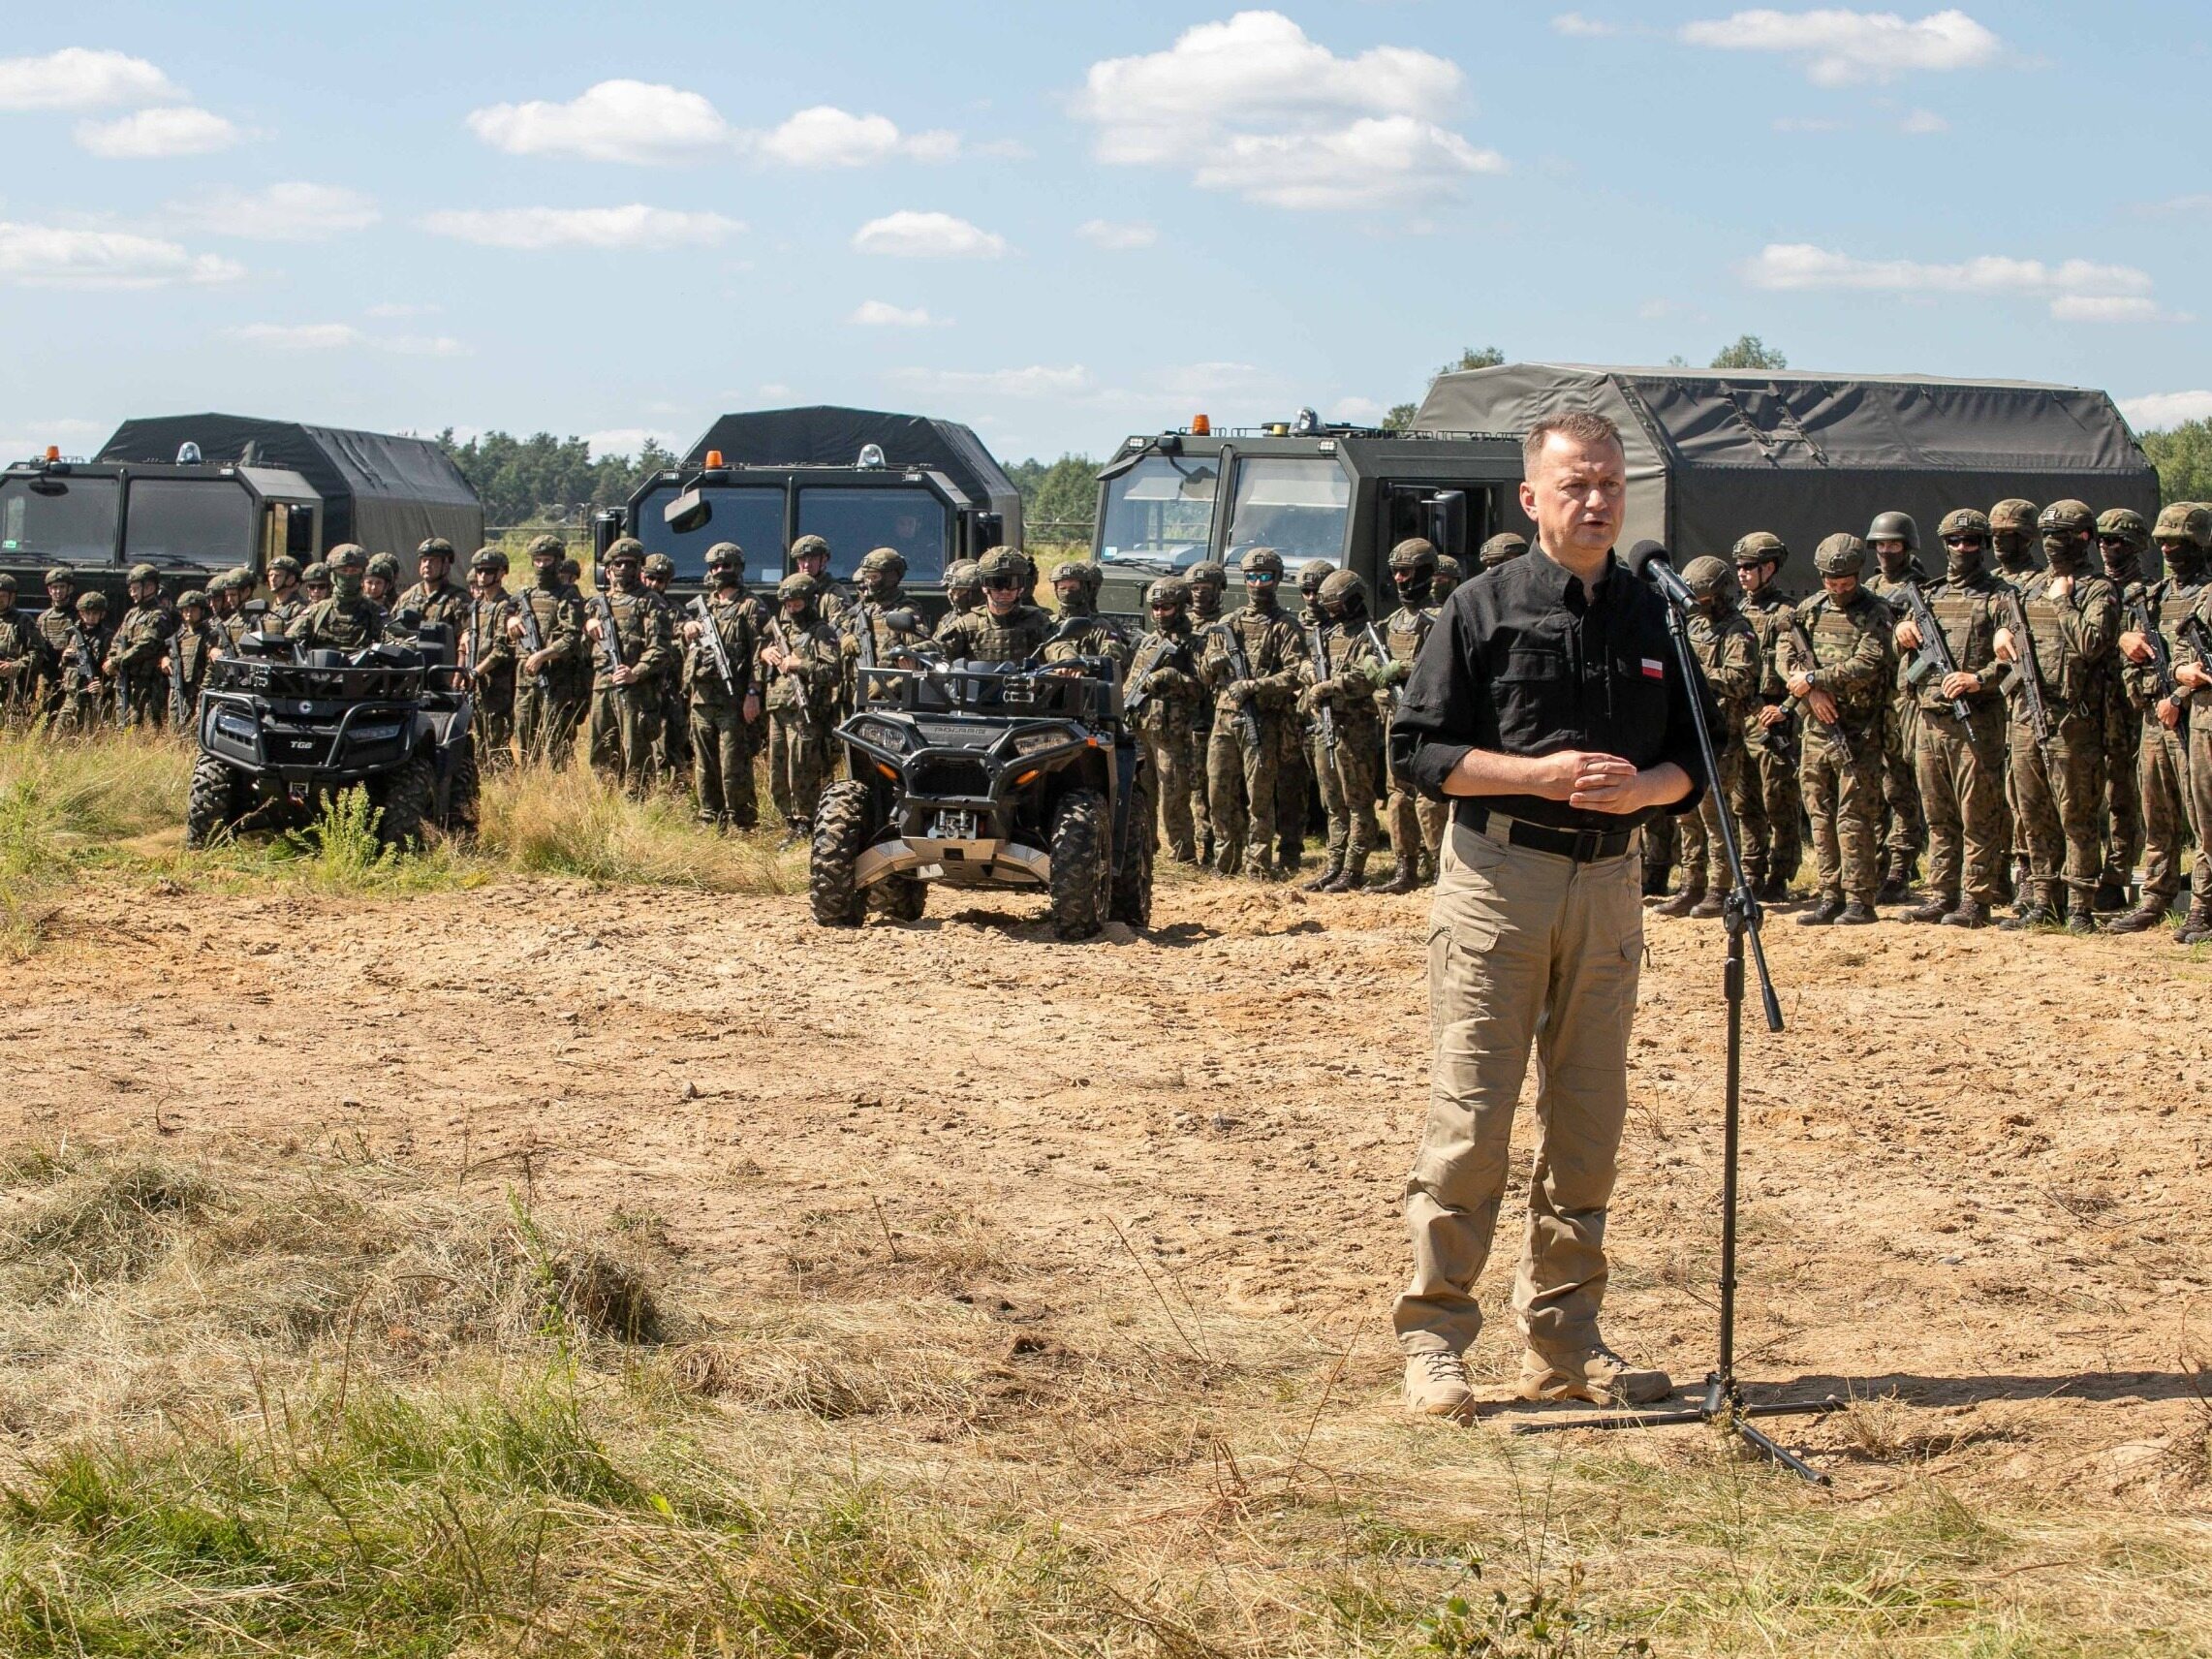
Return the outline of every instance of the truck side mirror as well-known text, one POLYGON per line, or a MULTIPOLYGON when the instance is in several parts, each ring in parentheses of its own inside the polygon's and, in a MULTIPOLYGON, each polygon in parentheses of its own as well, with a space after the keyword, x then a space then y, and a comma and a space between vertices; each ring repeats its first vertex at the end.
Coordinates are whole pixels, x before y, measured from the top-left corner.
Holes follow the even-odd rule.
POLYGON ((701 490, 695 488, 681 493, 667 504, 663 511, 664 521, 670 530, 680 534, 686 534, 704 527, 710 521, 712 514, 711 503, 701 490))
POLYGON ((1429 497, 1423 504, 1427 522, 1427 538, 1440 552, 1464 561, 1467 551, 1468 522, 1468 499, 1465 490, 1443 490, 1429 497))

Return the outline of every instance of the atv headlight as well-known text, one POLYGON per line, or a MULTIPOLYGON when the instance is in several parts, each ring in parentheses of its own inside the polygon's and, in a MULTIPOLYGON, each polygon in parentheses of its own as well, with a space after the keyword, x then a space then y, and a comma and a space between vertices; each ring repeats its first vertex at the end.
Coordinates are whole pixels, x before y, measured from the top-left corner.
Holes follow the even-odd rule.
POLYGON ((903 754, 909 746, 910 730, 893 722, 878 719, 862 719, 854 726, 854 735, 858 740, 894 754, 903 754))
POLYGON ((369 744, 389 741, 397 738, 403 730, 403 724, 396 722, 356 725, 349 735, 354 742, 369 744))
POLYGON ((1027 757, 1044 750, 1065 745, 1072 740, 1065 731, 1054 729, 1043 729, 1015 735, 1012 742, 1013 751, 1016 757, 1027 757))
POLYGON ((217 729, 222 735, 246 742, 251 742, 257 737, 258 728, 254 722, 243 716, 225 711, 217 714, 215 723, 217 729))

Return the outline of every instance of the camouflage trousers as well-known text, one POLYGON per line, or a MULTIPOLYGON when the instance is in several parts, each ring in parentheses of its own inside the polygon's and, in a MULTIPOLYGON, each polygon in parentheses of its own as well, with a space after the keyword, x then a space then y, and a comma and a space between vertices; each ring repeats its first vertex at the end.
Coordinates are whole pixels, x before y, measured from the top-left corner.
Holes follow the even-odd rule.
POLYGON ((1389 842, 1395 861, 1427 873, 1433 872, 1435 859, 1448 819, 1449 809, 1446 803, 1423 797, 1395 775, 1390 780, 1385 814, 1389 842))
POLYGON ((1375 810, 1381 755, 1381 735, 1374 720, 1347 720, 1339 717, 1335 753, 1330 754, 1316 735, 1314 754, 1317 776, 1326 815, 1326 848, 1331 862, 1347 859, 1363 864, 1383 838, 1375 810))
POLYGON ((1261 740, 1255 745, 1243 739, 1239 718, 1219 717, 1209 740, 1206 759, 1209 807, 1216 839, 1216 868, 1223 874, 1267 875, 1277 869, 1277 785, 1283 767, 1298 746, 1296 719, 1284 713, 1255 710, 1261 740))
POLYGON ((2142 713, 2137 764, 2137 779, 2144 835, 2141 901, 2146 905, 2169 906, 2178 893, 2184 867, 2186 838, 2194 832, 2200 846, 2205 836, 2190 790, 2189 725, 2168 731, 2148 711, 2142 713))
POLYGON ((611 781, 633 794, 641 794, 650 783, 652 771, 652 747, 657 707, 649 689, 634 685, 596 688, 592 694, 588 730, 588 763, 611 781))
POLYGON ((568 765, 588 699, 582 693, 540 688, 534 678, 525 678, 517 683, 514 705, 514 732, 522 760, 557 767, 568 765))
POLYGON ((1677 861, 1680 840, 1677 814, 1661 813, 1644 826, 1640 865, 1642 878, 1647 888, 1667 885, 1677 861))
POLYGON ((1916 767, 1929 836, 1926 889, 1931 895, 1954 899, 1963 894, 1992 908, 2002 900, 2009 824, 2005 806, 2006 721, 2002 704, 1986 700, 1969 704, 1972 720, 1962 723, 1949 710, 1920 712, 1916 748, 1916 767))
POLYGON ((1928 833, 1916 773, 1916 737, 1921 714, 1910 694, 1897 694, 1885 713, 1883 763, 1883 844, 1888 861, 1901 870, 1909 867, 1927 845, 1928 833))
POLYGON ((658 706, 657 732, 653 757, 656 771, 672 778, 682 777, 693 771, 691 733, 692 705, 672 681, 664 685, 658 706))
POLYGON ((772 710, 769 717, 768 754, 770 798, 777 811, 792 828, 811 827, 830 762, 822 736, 819 716, 812 729, 802 729, 787 710, 772 710))
POLYGON ((1210 744, 1211 727, 1194 725, 1190 741, 1191 767, 1190 789, 1188 800, 1195 841, 1201 860, 1209 857, 1208 849, 1214 840, 1209 796, 1208 769, 1206 760, 1210 744))
POLYGON ((2126 889, 2145 849, 2146 828, 2138 772, 2142 736, 2140 717, 2131 707, 2122 720, 2107 723, 2103 751, 2103 771, 2101 811, 2103 850, 2100 883, 2126 889))
POLYGON ((56 729, 59 733, 69 735, 89 735, 113 723, 114 707, 109 691, 104 686, 85 689, 71 689, 64 694, 60 702, 56 729))
POLYGON ((160 730, 167 729, 171 699, 168 678, 157 671, 149 673, 128 673, 120 676, 117 692, 118 707, 123 712, 123 723, 129 726, 160 730))
POLYGON ((1194 781, 1200 782, 1195 735, 1186 722, 1170 718, 1164 726, 1146 728, 1140 734, 1154 782, 1152 795, 1157 822, 1152 831, 1171 858, 1182 863, 1195 863, 1199 858, 1199 847, 1191 809, 1194 781))
POLYGON ((2060 880, 2075 896, 2082 914, 2088 914, 2101 870, 2100 828, 2103 736, 2101 721, 2070 714, 2056 723, 2047 759, 2024 722, 2013 721, 2009 736, 2010 766, 2020 828, 2026 843, 2030 876, 2041 903, 2056 909, 2060 880))
POLYGON ((687 737, 694 791, 701 818, 726 828, 753 829, 758 821, 757 790, 752 762, 753 746, 740 708, 731 705, 694 704, 689 710, 687 737))
POLYGON ((2212 914, 2212 707, 2196 710, 2197 718, 2192 721, 2188 730, 2186 794, 2192 803, 2197 849, 2191 879, 2191 911, 2212 914))
MULTIPOLYGON (((1328 767, 1318 756, 1319 735, 1307 727, 1286 748, 1276 777, 1276 826, 1280 861, 1288 868, 1303 857, 1310 796, 1324 787, 1324 775, 1328 767)), ((1301 725, 1296 715, 1287 717, 1294 731, 1301 725)))
POLYGON ((511 766, 514 760, 514 687, 493 687, 480 688, 473 712, 471 734, 480 773, 495 771, 511 766))
POLYGON ((1685 890, 1727 893, 1733 885, 1720 825, 1721 804, 1726 801, 1732 812, 1738 807, 1744 793, 1745 751, 1738 741, 1727 741, 1717 752, 1720 774, 1702 796, 1695 813, 1659 815, 1678 824, 1678 847, 1685 890))
POLYGON ((1881 881, 1880 821, 1884 767, 1879 725, 1871 723, 1848 732, 1852 747, 1849 759, 1809 722, 1803 737, 1800 790, 1811 827, 1819 892, 1825 897, 1854 899, 1872 905, 1881 881))
POLYGON ((1788 751, 1787 739, 1778 740, 1773 732, 1750 723, 1746 731, 1744 810, 1739 815, 1746 873, 1755 883, 1768 875, 1787 881, 1795 875, 1801 861, 1801 804, 1797 767, 1788 751))

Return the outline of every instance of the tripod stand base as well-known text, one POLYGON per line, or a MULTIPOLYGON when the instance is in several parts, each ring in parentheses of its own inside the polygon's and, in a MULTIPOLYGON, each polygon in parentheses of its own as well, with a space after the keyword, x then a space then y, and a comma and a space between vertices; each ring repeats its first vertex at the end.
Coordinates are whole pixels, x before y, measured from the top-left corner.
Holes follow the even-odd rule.
POLYGON ((1748 1419, 1806 1415, 1823 1415, 1844 1409, 1845 1402, 1833 1396, 1817 1401, 1750 1403, 1743 1399, 1733 1380, 1708 1376, 1706 1396, 1698 1405, 1648 1412, 1622 1411, 1562 1417, 1513 1425, 1512 1432, 1522 1435, 1577 1430, 1612 1431, 1702 1424, 1731 1432, 1772 1462, 1809 1482, 1823 1487, 1832 1485, 1831 1478, 1754 1426, 1748 1419))

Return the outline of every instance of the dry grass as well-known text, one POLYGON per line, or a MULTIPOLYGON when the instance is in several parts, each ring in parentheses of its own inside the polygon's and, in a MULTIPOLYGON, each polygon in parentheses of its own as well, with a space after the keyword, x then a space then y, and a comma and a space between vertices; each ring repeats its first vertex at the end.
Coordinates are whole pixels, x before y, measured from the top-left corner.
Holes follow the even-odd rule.
POLYGON ((570 875, 609 882, 682 887, 713 892, 758 893, 794 891, 796 857, 776 848, 773 830, 721 836, 698 825, 687 797, 664 793, 639 800, 610 788, 585 767, 557 770, 534 767, 501 772, 486 781, 483 794, 481 832, 473 858, 504 871, 570 875))
POLYGON ((1385 1655, 1882 1654, 2202 1654, 2212 1620, 2212 1548, 2187 1515, 2069 1515, 2027 1494, 2013 1508, 1973 1507, 1905 1457, 1892 1488, 1850 1503, 1825 1499, 1688 1435, 1578 1446, 1406 1422, 1379 1339, 1350 1353, 1294 1324, 1215 1315, 1194 1335, 1159 1291, 1161 1266, 1118 1245, 1077 1278, 983 1294, 973 1276, 1011 1270, 1001 1242, 953 1214, 866 1239, 875 1217, 792 1219, 792 1250, 818 1253, 814 1281, 700 1307, 645 1217, 577 1231, 414 1170, 325 1159, 200 1163, 30 1149, 0 1168, 0 1650, 13 1654, 1385 1655))

